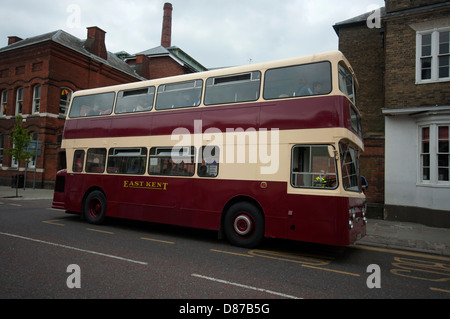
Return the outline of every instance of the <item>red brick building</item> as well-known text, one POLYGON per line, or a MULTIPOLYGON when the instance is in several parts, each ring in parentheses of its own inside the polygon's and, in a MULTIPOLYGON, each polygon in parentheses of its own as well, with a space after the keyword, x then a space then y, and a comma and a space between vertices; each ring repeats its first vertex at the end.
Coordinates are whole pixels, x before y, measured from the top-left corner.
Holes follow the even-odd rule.
POLYGON ((72 92, 87 89, 202 71, 207 70, 178 47, 171 47, 172 5, 167 2, 164 6, 163 28, 160 46, 135 55, 125 53, 113 54, 107 51, 105 40, 106 32, 97 27, 87 28, 87 40, 81 40, 61 30, 29 38, 24 40, 16 36, 9 37, 7 46, 0 49, 0 185, 11 185, 12 177, 19 174, 25 176, 27 186, 52 188, 57 171, 66 164, 60 148, 66 113, 72 92), (26 169, 23 164, 19 165, 11 156, 6 154, 6 150, 12 147, 9 137, 15 124, 15 117, 19 113, 23 118, 23 125, 31 135, 41 146, 40 155, 32 159, 26 169))
POLYGON ((128 64, 134 66, 137 73, 148 79, 154 79, 177 75, 199 72, 206 71, 207 69, 181 49, 171 45, 172 25, 172 14, 173 8, 170 3, 165 3, 161 38, 161 45, 157 47, 132 55, 123 52, 121 56, 128 64))
POLYGON ((27 179, 29 185, 33 182, 36 171, 36 187, 51 187, 55 177, 56 171, 64 164, 57 161, 67 108, 72 92, 79 90, 144 80, 132 68, 114 55, 106 51, 105 32, 97 27, 89 27, 87 34, 87 40, 81 40, 61 30, 23 40, 17 37, 9 37, 8 46, 0 48, 0 95, 1 99, 0 120, 0 184, 9 186, 11 182, 11 176, 24 173, 25 168, 19 166, 5 151, 12 146, 9 137, 13 128, 16 115, 20 114, 23 118, 23 125, 31 135, 34 140, 41 141, 41 154, 29 163, 27 179))

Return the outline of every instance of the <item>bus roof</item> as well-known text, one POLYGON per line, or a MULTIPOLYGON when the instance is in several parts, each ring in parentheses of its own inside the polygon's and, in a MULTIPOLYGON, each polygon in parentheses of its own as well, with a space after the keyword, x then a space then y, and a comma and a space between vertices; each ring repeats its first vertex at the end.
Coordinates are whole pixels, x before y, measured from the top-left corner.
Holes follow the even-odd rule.
POLYGON ((279 60, 226 68, 217 69, 209 71, 188 74, 143 81, 104 87, 82 90, 73 93, 73 97, 80 95, 86 95, 109 91, 109 92, 130 89, 147 86, 156 86, 169 83, 193 80, 201 78, 212 77, 222 75, 225 73, 241 73, 280 67, 291 65, 313 63, 327 60, 330 61, 344 61, 350 71, 354 77, 356 86, 358 85, 354 72, 348 61, 341 51, 336 50, 326 52, 318 53, 310 55, 279 60))

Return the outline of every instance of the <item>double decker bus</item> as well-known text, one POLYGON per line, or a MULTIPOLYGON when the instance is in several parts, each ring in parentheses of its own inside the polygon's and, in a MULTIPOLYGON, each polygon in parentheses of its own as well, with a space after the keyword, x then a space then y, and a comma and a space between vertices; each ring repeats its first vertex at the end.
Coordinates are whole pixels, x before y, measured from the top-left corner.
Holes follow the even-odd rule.
POLYGON ((366 202, 361 187, 359 168, 359 154, 364 150, 360 114, 355 105, 356 76, 342 52, 334 51, 309 56, 101 88, 80 91, 73 94, 65 125, 62 143, 68 168, 58 171, 52 207, 78 213, 90 223, 101 224, 109 217, 144 221, 219 231, 231 244, 243 247, 255 247, 265 238, 277 238, 339 246, 349 245, 366 235, 366 202))

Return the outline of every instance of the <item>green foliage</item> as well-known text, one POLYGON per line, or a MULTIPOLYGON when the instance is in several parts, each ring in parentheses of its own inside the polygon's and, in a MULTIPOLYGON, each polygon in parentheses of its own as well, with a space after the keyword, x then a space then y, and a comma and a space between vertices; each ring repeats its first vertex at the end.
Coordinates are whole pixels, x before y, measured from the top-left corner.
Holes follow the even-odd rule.
POLYGON ((14 159, 16 159, 19 163, 24 162, 29 163, 30 159, 35 153, 27 150, 31 140, 31 136, 28 135, 28 130, 22 127, 22 119, 21 115, 16 115, 16 123, 11 136, 9 137, 13 144, 12 148, 6 151, 8 154, 12 155, 14 159))
MULTIPOLYGON (((35 155, 36 151, 28 151, 28 147, 31 140, 31 136, 29 136, 27 129, 23 128, 22 123, 22 119, 21 115, 16 115, 16 122, 11 136, 9 137, 13 144, 12 148, 6 151, 7 154, 12 155, 13 159, 17 160, 19 164, 19 168, 21 162, 29 163, 31 157, 35 155)), ((18 186, 19 178, 17 178, 16 193, 17 197, 17 190, 18 186)))

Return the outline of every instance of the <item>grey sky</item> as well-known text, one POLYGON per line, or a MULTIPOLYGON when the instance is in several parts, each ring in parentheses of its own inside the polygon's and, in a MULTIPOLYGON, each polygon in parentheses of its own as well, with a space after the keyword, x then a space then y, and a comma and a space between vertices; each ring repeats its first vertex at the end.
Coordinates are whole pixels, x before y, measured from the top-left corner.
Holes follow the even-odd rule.
POLYGON ((81 39, 86 39, 86 27, 97 26, 106 31, 106 47, 111 52, 126 51, 132 54, 146 50, 160 45, 164 2, 170 2, 173 6, 172 44, 178 46, 206 67, 232 66, 255 63, 338 49, 338 38, 332 27, 336 23, 359 15, 385 5, 383 0, 225 0, 136 0, 132 1, 118 0, 59 0, 43 0, 39 1, 25 0, 3 0, 0 12, 0 47, 7 46, 7 36, 30 37, 61 29, 81 39))

